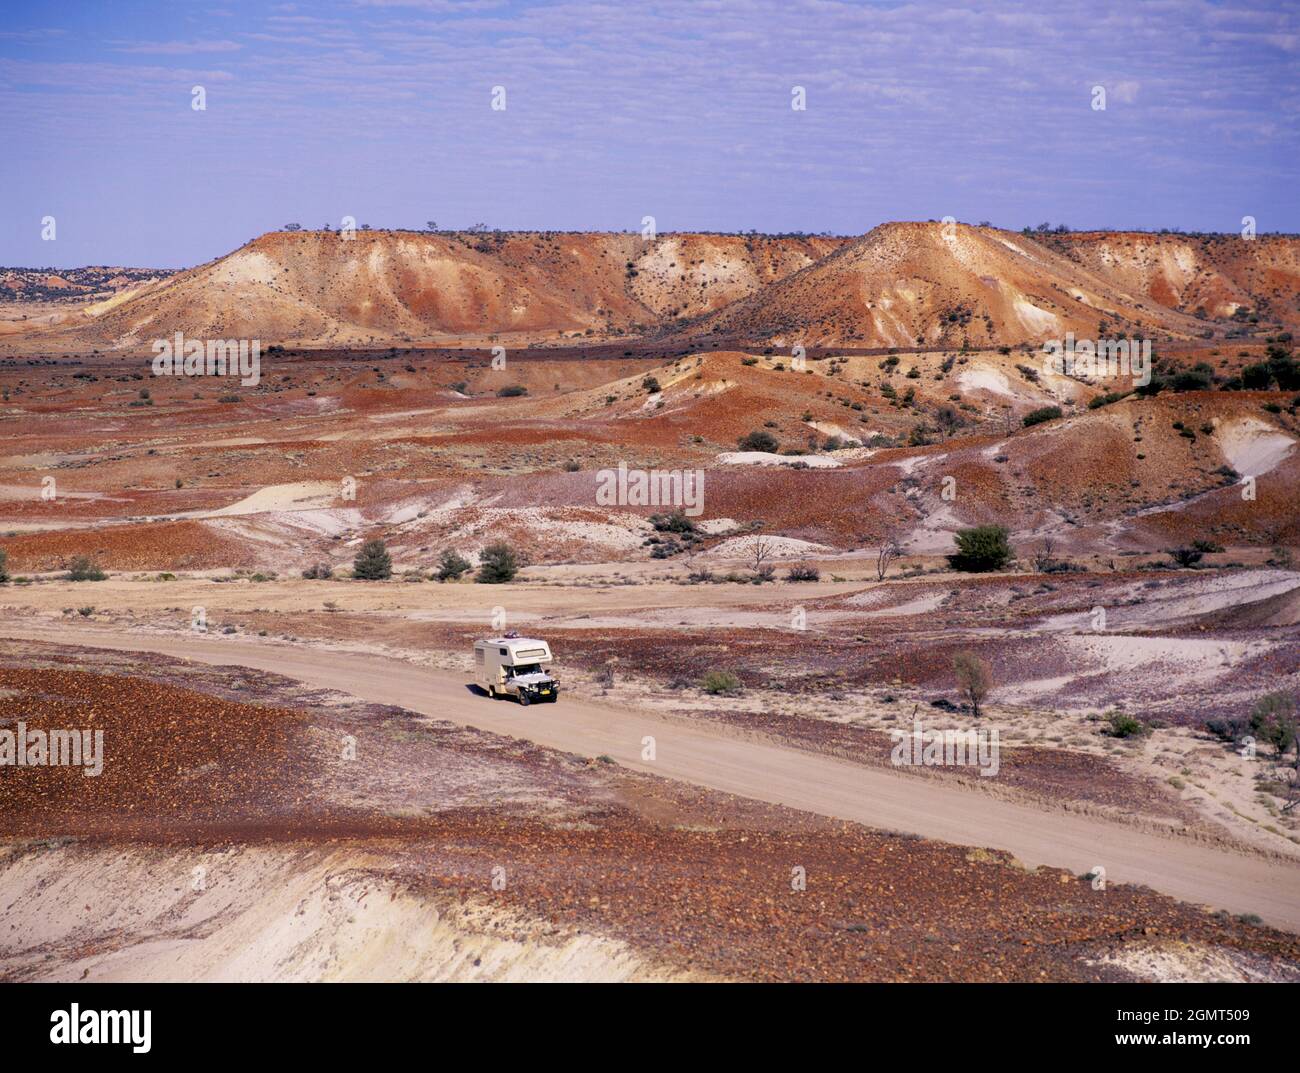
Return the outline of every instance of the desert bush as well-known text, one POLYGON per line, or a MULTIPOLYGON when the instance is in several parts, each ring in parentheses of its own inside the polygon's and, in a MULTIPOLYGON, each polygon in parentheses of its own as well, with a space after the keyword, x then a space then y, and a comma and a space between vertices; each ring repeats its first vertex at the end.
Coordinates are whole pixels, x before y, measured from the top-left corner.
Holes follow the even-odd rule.
POLYGON ((580 464, 575 460, 570 459, 563 463, 562 468, 563 472, 578 472, 581 468, 580 464))
POLYGON ((1069 573, 1080 572, 1087 572, 1087 568, 1080 564, 1064 560, 1055 560, 1040 567, 1042 573, 1051 574, 1069 573))
POLYGON ((909 432, 907 441, 909 446, 924 446, 931 443, 931 429, 924 423, 918 423, 909 432))
POLYGON ((1197 539, 1192 542, 1192 548, 1197 551, 1203 554, 1209 554, 1222 553, 1225 549, 1222 545, 1210 540, 1202 539, 1197 539))
POLYGON ((685 533, 693 533, 696 529, 694 522, 687 515, 679 508, 668 514, 651 514, 649 520, 653 528, 658 532, 685 533))
POLYGON ((729 671, 709 671, 701 681, 701 688, 707 693, 714 695, 731 695, 739 692, 741 687, 738 677, 729 671))
POLYGON ((992 673, 986 662, 973 652, 961 652, 954 656, 953 665, 960 693, 970 705, 974 716, 979 718, 981 705, 992 688, 992 673))
POLYGON ((1235 744, 1243 739, 1250 731, 1250 721, 1248 717, 1234 716, 1209 718, 1204 725, 1209 733, 1223 741, 1235 744))
POLYGON ((1106 714, 1106 726, 1102 732, 1109 736, 1119 738, 1127 738, 1144 735, 1150 732, 1150 728, 1136 717, 1117 710, 1106 714))
POLYGON ((502 398, 523 396, 528 394, 528 390, 525 386, 519 385, 512 385, 500 388, 497 392, 497 396, 502 398))
POLYGON ((657 378, 650 374, 643 378, 642 385, 643 390, 650 394, 656 394, 661 392, 661 386, 657 378))
POLYGON ((1169 550, 1167 553, 1177 566, 1185 568, 1193 566, 1202 559, 1204 552, 1193 547, 1180 546, 1169 550))
POLYGON ((805 563, 791 565, 787 573, 787 580, 791 582, 817 582, 820 578, 820 570, 813 565, 805 563))
POLYGON ((376 539, 365 543, 354 560, 353 577, 362 580, 383 580, 392 576, 392 561, 383 541, 376 539))
POLYGON ((1262 696, 1253 707, 1250 716, 1250 727, 1257 739, 1270 745, 1280 757, 1296 743, 1298 728, 1295 697, 1284 691, 1277 691, 1262 696))
POLYGON ((7 560, 7 554, 4 549, 0 549, 0 583, 8 583, 9 577, 6 564, 7 560))
POLYGON ((333 578, 333 570, 327 563, 316 563, 302 571, 302 578, 310 580, 321 580, 333 578))
POLYGON ((1059 406, 1044 406, 1029 412, 1023 419, 1023 427, 1028 427, 1054 419, 1062 417, 1063 413, 1059 406))
POLYGON ((502 541, 487 545, 480 553, 480 566, 475 579, 478 583, 496 584, 510 582, 519 572, 519 562, 516 554, 509 544, 502 541))
POLYGON ((88 557, 83 555, 75 557, 72 561, 66 580, 77 582, 86 581, 105 581, 106 575, 102 569, 88 557))
POLYGON ((437 580, 442 582, 458 580, 472 568, 472 564, 452 548, 442 550, 439 559, 438 567, 434 575, 437 580))
POLYGON ((1212 369, 1199 366, 1189 370, 1182 370, 1174 374, 1170 382, 1170 387, 1176 392, 1203 390, 1210 388, 1212 384, 1212 369))
POLYGON ((1097 409, 1117 402, 1127 397, 1129 393, 1116 391, 1106 393, 1093 398, 1088 404, 1088 409, 1097 409))
POLYGON ((760 430, 756 430, 738 439, 738 448, 743 451, 757 451, 769 453, 776 453, 779 446, 778 441, 770 433, 760 430))
POLYGON ((1013 550, 1008 541, 1008 530, 1004 526, 986 525, 977 527, 958 530, 954 535, 957 552, 947 557, 950 567, 965 572, 988 572, 1004 568, 1012 558, 1013 550))
POLYGON ((967 423, 964 416, 952 406, 946 404, 939 407, 935 413, 935 420, 941 430, 949 435, 967 423))

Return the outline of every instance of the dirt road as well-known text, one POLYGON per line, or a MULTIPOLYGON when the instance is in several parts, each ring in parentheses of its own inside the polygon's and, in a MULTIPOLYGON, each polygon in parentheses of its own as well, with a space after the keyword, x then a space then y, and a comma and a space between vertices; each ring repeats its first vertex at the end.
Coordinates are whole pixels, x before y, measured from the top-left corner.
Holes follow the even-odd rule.
POLYGON ((1050 864, 1081 873, 1101 864, 1109 882, 1140 883, 1187 901, 1259 916, 1279 927, 1300 932, 1300 867, 1152 834, 1089 817, 1039 810, 982 794, 777 745, 738 740, 701 727, 676 725, 646 713, 565 697, 557 704, 524 707, 471 693, 466 679, 384 657, 222 637, 173 637, 94 629, 46 628, 0 624, 0 636, 157 653, 209 663, 232 664, 281 674, 315 687, 336 689, 372 702, 389 704, 586 756, 607 755, 627 767, 755 799, 954 843, 1008 850, 1028 865, 1050 864), (654 738, 655 760, 642 760, 645 738, 654 738))

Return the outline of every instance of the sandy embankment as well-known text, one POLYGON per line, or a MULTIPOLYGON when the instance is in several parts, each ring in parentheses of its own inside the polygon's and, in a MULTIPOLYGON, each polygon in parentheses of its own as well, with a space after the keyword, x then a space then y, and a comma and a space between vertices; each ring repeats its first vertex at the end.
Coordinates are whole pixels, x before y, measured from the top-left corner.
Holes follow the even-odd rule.
POLYGON ((489 883, 478 901, 440 904, 405 890, 381 870, 379 858, 363 851, 247 847, 226 851, 28 846, 14 849, 0 869, 7 927, 0 934, 0 979, 160 982, 169 981, 629 981, 665 979, 621 941, 565 932, 491 903, 489 883))

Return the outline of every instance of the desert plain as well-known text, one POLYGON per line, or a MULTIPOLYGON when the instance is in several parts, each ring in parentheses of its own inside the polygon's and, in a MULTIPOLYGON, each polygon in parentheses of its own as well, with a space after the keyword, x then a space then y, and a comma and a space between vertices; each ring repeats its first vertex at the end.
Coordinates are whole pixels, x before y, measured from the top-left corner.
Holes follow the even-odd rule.
POLYGON ((885 224, 863 236, 277 231, 188 271, 0 269, 0 551, 0 726, 103 729, 104 771, 0 767, 0 979, 1167 980, 1300 980, 1300 829, 1294 744, 1273 748, 1251 721, 1263 697, 1300 693, 1300 391, 1290 339, 1300 317, 1300 239, 1169 233, 1040 233, 922 222, 885 224), (554 706, 490 699, 475 684, 471 644, 509 629, 550 642, 562 693, 554 706), (155 343, 176 338, 257 341, 257 378, 155 375, 155 343), (1151 342, 1151 377, 1070 375, 1045 362, 1043 343, 1068 337, 1151 342), (896 744, 916 728, 998 733, 998 767, 896 764, 896 744), (1012 555, 992 570, 953 565, 956 532, 1003 526, 1012 555), (605 494, 619 472, 694 480, 689 503, 605 494), (509 581, 479 581, 485 548, 505 544, 518 562, 509 581), (379 540, 392 560, 387 578, 353 577, 358 554, 379 540), (984 668, 988 687, 976 711, 956 669, 964 659, 984 668), (468 569, 439 580, 448 551, 468 569))

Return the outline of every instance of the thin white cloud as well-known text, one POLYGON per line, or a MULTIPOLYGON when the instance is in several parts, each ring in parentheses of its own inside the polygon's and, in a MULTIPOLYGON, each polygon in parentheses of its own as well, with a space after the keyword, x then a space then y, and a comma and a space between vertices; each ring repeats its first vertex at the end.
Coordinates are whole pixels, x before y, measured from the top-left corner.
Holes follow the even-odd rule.
POLYGON ((113 52, 135 54, 183 55, 205 53, 225 53, 237 51, 244 47, 238 42, 227 40, 209 40, 203 41, 113 41, 109 43, 113 52))

